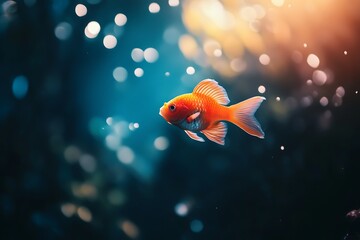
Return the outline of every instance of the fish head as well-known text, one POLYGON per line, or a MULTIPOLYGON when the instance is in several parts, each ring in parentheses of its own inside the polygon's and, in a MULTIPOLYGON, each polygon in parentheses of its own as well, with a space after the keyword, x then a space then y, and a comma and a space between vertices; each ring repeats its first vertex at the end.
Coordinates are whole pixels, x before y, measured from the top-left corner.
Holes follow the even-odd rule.
POLYGON ((159 113, 168 123, 176 125, 181 122, 188 116, 190 111, 189 108, 188 104, 185 103, 187 102, 182 101, 181 98, 175 98, 167 102, 165 102, 163 106, 160 109, 159 113))

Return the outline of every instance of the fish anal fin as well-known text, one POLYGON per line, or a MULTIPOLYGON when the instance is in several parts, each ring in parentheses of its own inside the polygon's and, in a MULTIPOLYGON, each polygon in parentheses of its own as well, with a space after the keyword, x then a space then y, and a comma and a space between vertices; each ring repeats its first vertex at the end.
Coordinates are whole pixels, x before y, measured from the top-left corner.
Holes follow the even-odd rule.
POLYGON ((193 93, 203 94, 212 98, 218 103, 223 105, 227 105, 230 101, 228 97, 227 93, 223 87, 217 84, 219 83, 214 80, 210 79, 206 79, 204 80, 203 80, 194 88, 193 93))
POLYGON ((185 133, 192 139, 200 142, 204 142, 205 140, 201 137, 200 137, 195 133, 191 131, 187 130, 185 130, 185 133))
POLYGON ((188 124, 189 123, 190 123, 197 118, 200 114, 200 112, 195 112, 195 113, 191 115, 189 117, 188 116, 186 120, 188 124))
POLYGON ((215 124, 207 129, 201 131, 208 139, 218 144, 223 145, 225 144, 225 137, 227 133, 227 127, 225 123, 223 122, 219 122, 215 124))

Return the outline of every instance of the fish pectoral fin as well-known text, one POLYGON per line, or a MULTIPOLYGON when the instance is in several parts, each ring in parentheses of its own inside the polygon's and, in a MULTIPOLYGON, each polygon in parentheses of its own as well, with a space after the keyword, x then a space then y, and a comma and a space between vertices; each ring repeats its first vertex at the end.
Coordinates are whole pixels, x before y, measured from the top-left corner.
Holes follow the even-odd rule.
POLYGON ((188 116, 186 120, 188 124, 189 123, 190 123, 197 118, 200 114, 200 112, 195 112, 195 113, 191 115, 189 117, 188 116))
POLYGON ((185 130, 185 133, 192 139, 200 142, 204 142, 205 140, 201 137, 200 137, 195 133, 188 130, 185 130))
POLYGON ((227 127, 225 123, 223 122, 219 122, 202 131, 201 132, 210 140, 221 145, 224 145, 225 143, 225 137, 227 133, 227 127))

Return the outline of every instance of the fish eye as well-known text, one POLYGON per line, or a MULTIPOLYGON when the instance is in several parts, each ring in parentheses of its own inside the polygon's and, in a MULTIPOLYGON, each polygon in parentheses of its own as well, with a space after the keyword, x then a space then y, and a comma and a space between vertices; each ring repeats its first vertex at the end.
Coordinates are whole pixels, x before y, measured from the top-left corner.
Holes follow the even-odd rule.
POLYGON ((176 108, 175 105, 173 105, 173 104, 169 106, 169 110, 173 112, 173 110, 174 112, 176 108))

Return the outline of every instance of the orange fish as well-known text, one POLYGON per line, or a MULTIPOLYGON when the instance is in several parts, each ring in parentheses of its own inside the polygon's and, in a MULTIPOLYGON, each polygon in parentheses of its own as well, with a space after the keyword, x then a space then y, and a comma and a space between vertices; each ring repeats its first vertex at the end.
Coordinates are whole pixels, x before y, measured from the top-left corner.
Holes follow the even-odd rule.
POLYGON ((189 137, 200 142, 204 142, 204 139, 195 133, 200 132, 210 140, 221 145, 225 145, 225 138, 227 131, 227 127, 224 121, 231 122, 242 129, 249 134, 260 138, 264 138, 264 134, 258 121, 255 119, 254 114, 265 98, 259 96, 253 97, 241 102, 230 106, 226 106, 230 101, 224 88, 219 85, 215 80, 209 79, 205 79, 198 84, 194 89, 192 93, 184 94, 174 98, 162 106, 159 113, 167 122, 176 126, 184 130, 189 137))

